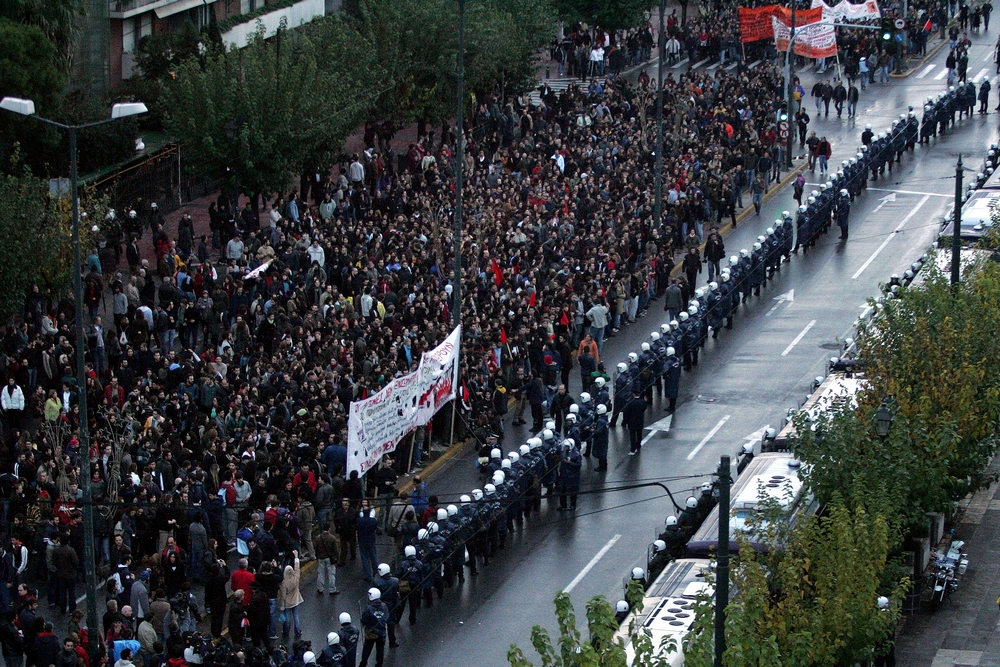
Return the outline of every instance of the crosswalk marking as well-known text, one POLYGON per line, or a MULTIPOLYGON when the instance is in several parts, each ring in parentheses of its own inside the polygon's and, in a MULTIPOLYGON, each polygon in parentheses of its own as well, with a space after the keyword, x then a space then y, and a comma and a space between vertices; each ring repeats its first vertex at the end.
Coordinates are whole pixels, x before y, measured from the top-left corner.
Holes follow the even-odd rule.
POLYGON ((936 64, 930 64, 919 74, 918 74, 916 78, 921 79, 927 76, 936 66, 936 64))
POLYGON ((698 62, 691 66, 691 69, 696 69, 709 62, 710 58, 706 57, 706 58, 698 62))
POLYGON ((671 69, 677 69, 689 62, 689 58, 684 58, 672 66, 671 65, 671 69))
POLYGON ((972 80, 973 83, 977 83, 984 77, 988 74, 988 68, 982 68, 972 80))
POLYGON ((934 80, 941 80, 945 78, 947 76, 948 70, 949 69, 945 68, 934 77, 934 80))
POLYGON ((760 60, 756 60, 748 65, 747 64, 747 69, 752 69, 761 63, 761 61, 760 60))

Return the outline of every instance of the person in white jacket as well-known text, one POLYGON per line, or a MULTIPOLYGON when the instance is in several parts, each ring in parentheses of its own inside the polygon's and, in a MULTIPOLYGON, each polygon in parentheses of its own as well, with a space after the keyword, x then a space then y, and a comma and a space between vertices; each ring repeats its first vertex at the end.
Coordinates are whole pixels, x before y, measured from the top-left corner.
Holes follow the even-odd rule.
POLYGON ((9 427, 13 429, 20 429, 23 419, 25 404, 25 398, 22 390, 17 384, 12 376, 8 381, 8 385, 0 392, 0 402, 9 427))

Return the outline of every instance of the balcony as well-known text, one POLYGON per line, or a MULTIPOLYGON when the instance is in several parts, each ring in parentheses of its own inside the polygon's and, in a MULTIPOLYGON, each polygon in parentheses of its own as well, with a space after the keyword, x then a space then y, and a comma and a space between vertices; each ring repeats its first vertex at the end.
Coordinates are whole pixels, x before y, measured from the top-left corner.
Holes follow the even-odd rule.
POLYGON ((216 0, 109 0, 109 17, 113 19, 127 19, 146 12, 155 11, 157 18, 162 18, 203 5, 211 4, 216 0))
POLYGON ((293 29, 325 15, 326 0, 302 0, 293 4, 264 13, 249 17, 247 21, 234 25, 222 34, 222 40, 225 45, 235 44, 238 48, 246 45, 250 37, 257 32, 258 24, 263 24, 266 38, 274 35, 283 19, 285 19, 287 28, 293 29))

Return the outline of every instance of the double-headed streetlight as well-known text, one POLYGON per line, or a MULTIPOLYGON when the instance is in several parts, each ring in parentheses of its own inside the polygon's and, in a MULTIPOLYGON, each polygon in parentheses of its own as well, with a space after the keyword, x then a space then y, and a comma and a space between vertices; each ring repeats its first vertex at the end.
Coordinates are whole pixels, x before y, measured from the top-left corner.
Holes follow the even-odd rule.
POLYGON ((80 225, 77 164, 77 134, 79 130, 106 124, 131 116, 146 113, 148 108, 141 102, 113 104, 110 119, 76 125, 65 124, 35 115, 35 106, 33 100, 14 97, 4 97, 0 102, 0 109, 26 116, 68 132, 70 148, 70 180, 72 205, 73 279, 76 337, 76 377, 78 388, 78 401, 81 416, 79 434, 81 462, 80 486, 83 493, 84 554, 83 561, 85 574, 87 598, 87 624, 90 631, 90 652, 95 662, 100 643, 94 633, 99 632, 97 608, 97 588, 94 535, 94 512, 91 489, 91 468, 85 368, 85 349, 82 278, 81 271, 80 225))

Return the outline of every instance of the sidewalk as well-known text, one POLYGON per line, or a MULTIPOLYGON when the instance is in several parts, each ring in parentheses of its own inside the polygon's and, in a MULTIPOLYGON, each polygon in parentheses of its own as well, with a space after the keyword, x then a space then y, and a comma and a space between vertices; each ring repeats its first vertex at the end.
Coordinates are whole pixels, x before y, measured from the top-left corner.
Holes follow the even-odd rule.
MULTIPOLYGON (((946 600, 936 613, 923 612, 906 618, 897 636, 896 656, 898 665, 909 667, 1000 667, 1000 611, 996 602, 1000 589, 1000 485, 994 484, 960 503, 959 523, 953 525, 956 539, 965 540, 969 561, 969 567, 953 596, 946 600)), ((990 473, 1000 472, 1000 455, 990 465, 990 473)))

